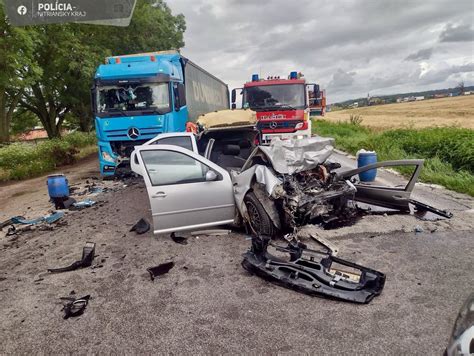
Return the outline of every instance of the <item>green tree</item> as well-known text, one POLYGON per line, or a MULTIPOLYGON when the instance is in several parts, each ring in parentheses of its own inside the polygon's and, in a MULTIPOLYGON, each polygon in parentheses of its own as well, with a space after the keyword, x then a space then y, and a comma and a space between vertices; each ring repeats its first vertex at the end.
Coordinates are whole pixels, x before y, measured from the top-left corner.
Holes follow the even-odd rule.
POLYGON ((34 53, 38 43, 36 33, 33 28, 15 28, 10 25, 4 11, 3 4, 0 4, 0 142, 7 142, 10 138, 10 131, 11 121, 23 91, 41 74, 41 70, 36 64, 33 58, 34 53))
POLYGON ((173 16, 168 6, 162 1, 138 0, 131 23, 127 28, 94 25, 76 24, 67 24, 38 26, 35 30, 41 44, 35 52, 34 58, 35 62, 42 70, 37 80, 24 90, 20 101, 20 105, 36 114, 51 138, 60 136, 62 125, 68 113, 75 115, 81 129, 88 132, 92 123, 89 92, 95 69, 104 59, 108 55, 126 54, 179 48, 183 46, 183 33, 185 29, 184 15, 173 16))
POLYGON ((15 110, 11 122, 11 126, 10 131, 12 135, 20 134, 33 129, 34 127, 39 125, 40 123, 36 115, 29 111, 20 108, 20 109, 15 110))
POLYGON ((87 27, 76 24, 65 24, 61 25, 49 25, 41 26, 36 29, 41 44, 36 51, 34 57, 38 66, 42 68, 42 72, 38 79, 25 90, 20 101, 20 105, 36 114, 50 137, 60 137, 62 124, 67 113, 73 110, 74 106, 80 104, 79 100, 83 99, 87 86, 91 79, 96 65, 103 56, 105 52, 104 48, 90 45, 87 41, 87 27))

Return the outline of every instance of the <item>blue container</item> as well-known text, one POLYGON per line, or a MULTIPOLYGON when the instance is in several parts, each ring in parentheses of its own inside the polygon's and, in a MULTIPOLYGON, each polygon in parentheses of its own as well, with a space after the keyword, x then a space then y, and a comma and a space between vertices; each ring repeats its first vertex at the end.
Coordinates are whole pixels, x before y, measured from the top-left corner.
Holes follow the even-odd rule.
MULTIPOLYGON (((368 165, 372 164, 377 163, 377 156, 375 152, 361 152, 358 154, 358 158, 357 160, 358 164, 358 168, 368 165)), ((377 169, 373 169, 360 173, 359 176, 360 181, 365 182, 371 182, 375 180, 377 173, 377 169)))
POLYGON ((69 197, 69 190, 68 181, 64 175, 62 174, 59 174, 55 175, 51 175, 47 177, 47 183, 48 191, 50 198, 65 198, 69 197))

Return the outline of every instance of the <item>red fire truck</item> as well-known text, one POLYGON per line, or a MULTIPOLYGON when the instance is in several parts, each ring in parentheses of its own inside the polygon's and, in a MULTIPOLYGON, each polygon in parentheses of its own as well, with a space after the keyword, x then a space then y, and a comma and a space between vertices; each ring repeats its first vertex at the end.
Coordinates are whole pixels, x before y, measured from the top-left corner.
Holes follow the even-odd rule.
POLYGON ((258 122, 257 127, 262 133, 262 144, 268 144, 274 136, 282 139, 295 138, 303 138, 311 136, 311 124, 310 115, 324 115, 326 103, 324 91, 321 91, 318 84, 308 84, 301 73, 291 72, 287 79, 282 79, 279 77, 269 77, 265 80, 260 78, 257 74, 252 75, 252 81, 245 83, 244 88, 234 89, 232 92, 232 108, 236 108, 236 90, 242 90, 242 107, 251 109, 257 112, 257 118, 258 122))

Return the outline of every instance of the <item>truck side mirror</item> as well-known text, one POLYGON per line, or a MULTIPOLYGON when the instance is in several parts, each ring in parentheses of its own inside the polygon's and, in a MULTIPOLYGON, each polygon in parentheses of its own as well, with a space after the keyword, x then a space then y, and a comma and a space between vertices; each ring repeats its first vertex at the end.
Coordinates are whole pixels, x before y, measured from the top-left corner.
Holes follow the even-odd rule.
POLYGON ((315 84, 313 87, 313 92, 316 98, 319 97, 319 93, 320 89, 318 84, 315 84))
POLYGON ((96 114, 97 110, 96 95, 96 88, 94 87, 92 87, 90 92, 91 94, 91 102, 92 110, 93 114, 96 114))
POLYGON ((179 107, 182 107, 186 105, 186 98, 185 85, 181 83, 178 83, 178 93, 179 103, 179 107))
POLYGON ((179 111, 180 109, 180 101, 178 88, 177 83, 173 83, 173 87, 174 103, 174 109, 175 111, 179 111))
POLYGON ((231 108, 235 109, 236 93, 236 89, 233 89, 231 93, 231 100, 233 107, 231 108))

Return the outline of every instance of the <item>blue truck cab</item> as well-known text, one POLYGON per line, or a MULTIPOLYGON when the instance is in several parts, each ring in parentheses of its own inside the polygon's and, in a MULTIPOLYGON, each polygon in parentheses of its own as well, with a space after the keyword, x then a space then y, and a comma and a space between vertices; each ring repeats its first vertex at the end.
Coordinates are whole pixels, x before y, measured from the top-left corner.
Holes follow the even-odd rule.
POLYGON ((161 133, 186 131, 186 123, 195 121, 199 115, 212 111, 229 108, 229 98, 227 85, 190 61, 179 53, 174 51, 168 51, 108 57, 106 63, 99 66, 96 71, 92 91, 92 106, 99 149, 100 172, 103 176, 113 176, 119 166, 128 166, 130 155, 136 145, 140 145, 161 133))

